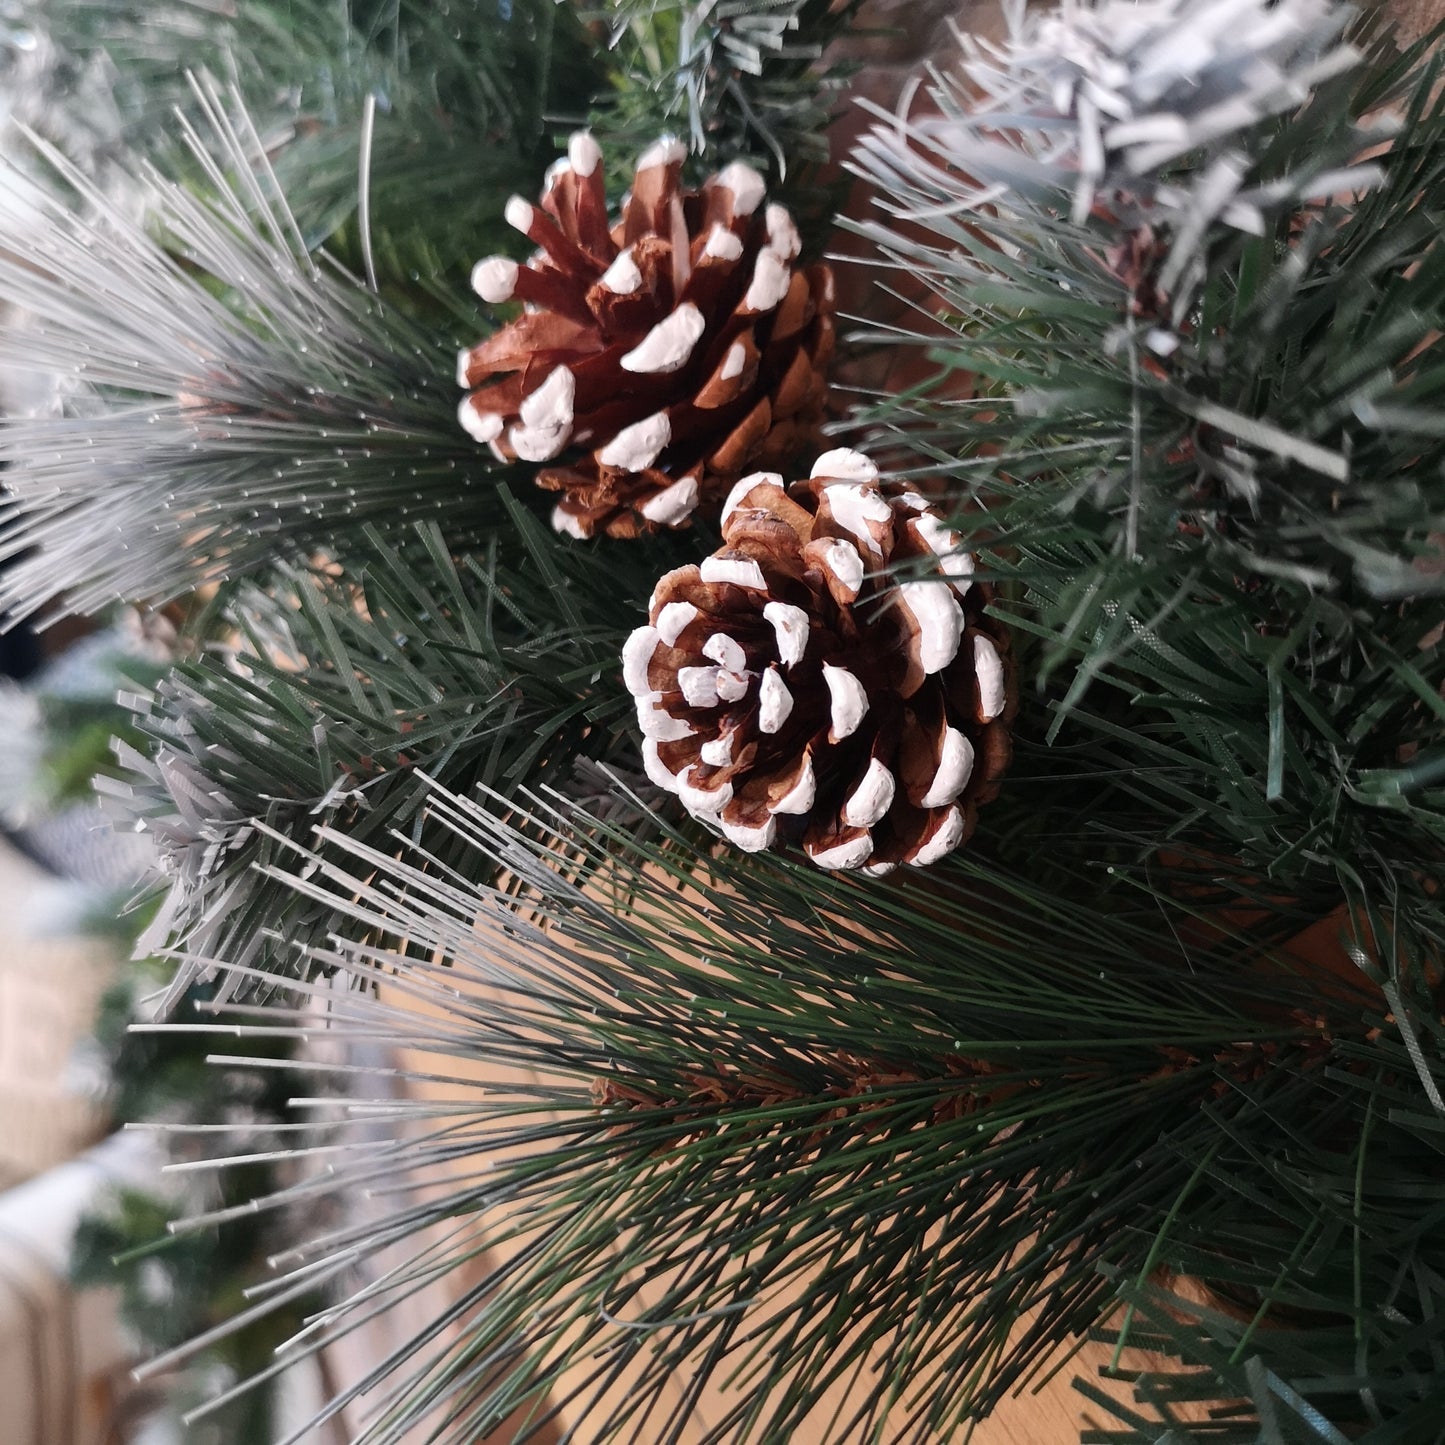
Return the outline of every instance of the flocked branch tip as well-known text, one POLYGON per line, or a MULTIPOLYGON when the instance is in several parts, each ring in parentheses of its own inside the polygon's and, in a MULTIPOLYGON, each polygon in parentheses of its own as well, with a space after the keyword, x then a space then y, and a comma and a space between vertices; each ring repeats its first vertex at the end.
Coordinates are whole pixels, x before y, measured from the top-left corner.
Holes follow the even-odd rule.
POLYGON ((1072 0, 1054 10, 1011 13, 1010 35, 999 47, 965 34, 958 74, 942 83, 939 111, 877 124, 861 142, 853 165, 878 188, 884 208, 905 219, 929 222, 986 208, 1007 215, 1016 205, 1056 207, 1078 226, 1095 217, 1131 233, 1146 225, 1168 232, 1169 248, 1157 281, 1162 294, 1189 296, 1203 273, 1201 244, 1217 224, 1262 235, 1266 214, 1284 204, 1375 184, 1381 171, 1372 164, 1338 166, 1326 159, 1280 176, 1257 174, 1245 140, 1259 126, 1304 104, 1313 89, 1360 63, 1360 51, 1338 39, 1354 11, 1327 0, 1155 0, 1084 5, 1072 0))

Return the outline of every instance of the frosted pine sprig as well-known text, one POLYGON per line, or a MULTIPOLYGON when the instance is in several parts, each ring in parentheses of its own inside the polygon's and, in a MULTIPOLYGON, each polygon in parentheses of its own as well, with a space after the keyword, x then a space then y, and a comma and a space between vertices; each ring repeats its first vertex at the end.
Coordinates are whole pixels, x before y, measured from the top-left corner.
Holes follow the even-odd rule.
POLYGON ((1381 170, 1373 164, 1342 164, 1329 147, 1292 172, 1269 178, 1258 173, 1246 144, 1250 131, 1306 102, 1313 89, 1360 63, 1360 51, 1338 39, 1353 10, 1324 0, 1155 0, 1139 5, 1118 0, 1091 6, 1069 1, 1053 11, 1025 15, 1021 5, 1010 6, 1008 38, 1001 44, 961 35, 963 58, 956 72, 931 88, 937 113, 888 117, 861 140, 852 166, 878 188, 880 208, 903 220, 941 228, 984 209, 1004 216, 1031 207, 1061 214, 1076 226, 1101 217, 1127 232, 1148 225, 1169 239, 1157 280, 1161 294, 1187 294, 1202 269, 1201 246, 1217 225, 1263 234, 1266 213, 1280 205, 1365 188, 1379 181, 1381 170))
POLYGON ((449 354, 443 340, 385 305, 365 285, 307 247, 264 159, 264 149, 237 96, 197 83, 206 131, 185 129, 194 160, 210 181, 209 192, 181 184, 146 163, 134 166, 134 192, 146 196, 146 217, 140 222, 51 147, 31 139, 48 185, 34 185, 7 161, 2 169, 27 204, 24 224, 7 231, 0 252, 0 347, 12 369, 56 380, 61 414, 10 421, 0 438, 8 495, 0 512, 0 559, 14 559, 0 586, 0 608, 17 615, 55 609, 95 612, 114 601, 165 598, 323 549, 336 556, 368 525, 390 526, 445 512, 454 524, 473 499, 496 515, 495 488, 472 485, 490 466, 454 435, 449 354))

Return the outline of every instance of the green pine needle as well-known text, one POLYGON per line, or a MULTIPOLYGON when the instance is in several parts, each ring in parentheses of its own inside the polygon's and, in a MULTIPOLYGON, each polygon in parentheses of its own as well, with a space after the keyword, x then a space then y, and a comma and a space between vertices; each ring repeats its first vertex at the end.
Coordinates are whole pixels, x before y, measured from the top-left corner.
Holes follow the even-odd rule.
MULTIPOLYGON (((358 1187, 379 1169, 436 1188, 398 1197, 391 1215, 302 1247, 295 1258, 312 1282, 431 1222, 449 1224, 443 1244, 420 1246, 384 1285, 324 1310, 302 1348, 493 1249, 488 1272, 456 1306, 459 1334, 428 1362, 417 1337, 350 1392, 386 1390, 365 1442, 397 1441, 432 1407, 447 1411, 437 1440, 471 1440, 524 1406, 517 1439, 533 1438, 565 1388, 594 1440, 663 1438, 668 1382, 737 1382, 745 1393, 703 1430, 710 1442, 791 1440, 830 1386, 869 1358, 855 1416, 821 1431, 819 1440, 869 1439, 892 1408, 899 1439, 924 1441, 960 1431, 1039 1367, 1053 1344, 1095 1326, 1108 1312, 1116 1278, 1145 1280, 1155 1267, 1188 1268, 1260 1307, 1259 1340, 1298 1309, 1340 1311, 1339 1276, 1392 1281, 1392 1312, 1370 1317, 1385 1359, 1420 1318, 1418 1293, 1445 1261, 1413 1202, 1432 1172, 1431 1121, 1385 1120, 1383 1100, 1410 1096, 1410 1064, 1401 1051, 1356 1049, 1362 999, 1321 1000, 1313 978, 1263 977, 1225 934, 1181 950, 1188 919, 1163 895, 1093 911, 978 863, 947 878, 871 889, 729 853, 707 863, 603 823, 538 800, 476 804, 433 790, 428 812, 457 845, 446 866, 395 838, 379 849, 325 828, 312 849, 273 836, 277 879, 332 912, 336 937, 316 955, 354 986, 330 990, 331 1032, 417 1050, 412 1077, 432 1080, 450 1102, 391 1103, 392 1138, 261 1204, 272 1208, 358 1187), (476 1084, 448 1060, 486 1060, 536 1082, 476 1084), (1402 1226, 1425 1274, 1399 1271, 1402 1226), (1010 1325, 1034 1306, 1039 1318, 1021 1342, 1009 1343, 1010 1325), (508 870, 509 891, 473 882, 496 864, 508 870)), ((309 988, 262 969, 274 997, 257 1024, 302 1029, 309 988)), ((1408 1410, 1420 1391, 1406 1367, 1388 1404, 1408 1410)))
POLYGON ((632 756, 617 740, 627 702, 615 662, 632 620, 617 604, 629 597, 640 616, 652 578, 647 563, 620 566, 603 552, 558 538, 503 494, 517 532, 508 544, 456 564, 434 522, 393 543, 376 530, 361 535, 368 561, 354 573, 334 577, 283 570, 267 586, 234 589, 219 621, 236 639, 176 668, 153 693, 132 700, 143 748, 121 747, 129 780, 98 780, 126 823, 154 834, 170 884, 169 900, 139 946, 200 961, 181 969, 169 995, 175 999, 198 971, 221 959, 231 970, 221 996, 249 989, 245 967, 297 967, 335 928, 335 913, 268 877, 283 839, 301 845, 321 826, 344 830, 357 844, 377 844, 399 831, 435 855, 437 866, 453 867, 456 844, 424 823, 425 775, 463 792, 481 784, 505 793, 544 781, 586 792, 585 763, 632 756), (569 576, 559 577, 564 547, 569 576))
POLYGON ((940 113, 878 126, 854 159, 902 224, 867 222, 882 267, 920 276, 929 302, 888 336, 928 347, 939 368, 934 385, 871 405, 860 418, 882 448, 948 488, 960 528, 980 547, 1037 688, 1024 732, 1071 751, 1051 766, 1117 779, 1118 818, 1087 802, 1102 829, 1134 838, 1139 858, 1194 851, 1295 896, 1390 908, 1403 988, 1429 1007, 1443 931, 1434 883, 1445 864, 1444 650, 1437 625, 1445 576, 1445 437, 1427 419, 1442 406, 1445 253, 1431 218, 1445 203, 1445 108, 1427 44, 1401 58, 1368 31, 1340 44, 1343 10, 1296 7, 1206 7, 1161 3, 1124 26, 1111 8, 1023 21, 1007 47, 968 59, 976 103, 959 77, 942 74, 933 91, 940 113), (1102 120, 1079 75, 1135 107, 1129 126, 1102 120), (1177 82, 1161 57, 1188 55, 1207 83, 1177 82), (1248 65, 1253 24, 1271 32, 1268 56, 1248 65), (1176 29, 1203 48, 1170 51, 1176 29), (1048 26, 1077 31, 1067 51, 1048 26), (954 399, 969 372, 977 398, 954 399), (1304 105, 1294 75, 1313 78, 1304 105))

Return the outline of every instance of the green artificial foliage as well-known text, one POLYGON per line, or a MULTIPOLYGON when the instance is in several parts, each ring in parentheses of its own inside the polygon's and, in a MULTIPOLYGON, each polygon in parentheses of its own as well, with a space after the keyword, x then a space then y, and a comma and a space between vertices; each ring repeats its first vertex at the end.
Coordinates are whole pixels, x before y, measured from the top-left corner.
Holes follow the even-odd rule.
MULTIPOLYGON (((441 1256, 425 1245, 391 1285, 400 1296, 433 1272, 499 1249, 502 1256, 456 1307, 467 1328, 439 1362, 386 1361, 358 1390, 400 1372, 394 1403, 363 1439, 398 1441, 438 1397, 452 1402, 440 1441, 470 1440, 527 1407, 514 1439, 533 1439, 562 1400, 589 1402, 589 1439, 665 1438, 670 1384, 743 1383, 734 1408, 714 1415, 701 1439, 790 1441, 827 1390, 873 1359, 852 1418, 835 1420, 826 1439, 874 1438, 890 1409, 897 1440, 950 1438, 1028 1375, 1055 1343, 1089 1329, 1129 1285, 1166 1266, 1197 1272, 1256 1312, 1254 1347, 1317 1362, 1369 1332, 1373 1408, 1394 1418, 1437 1407, 1439 1232, 1418 1209, 1439 1176, 1433 1117, 1411 1110, 1413 1064, 1399 1042, 1366 1045, 1353 1033, 1368 996, 1362 987, 1322 1001, 1314 976, 1261 968, 1254 943, 1227 931, 1187 946, 1191 915, 1165 894, 1063 898, 977 860, 880 891, 731 852, 704 862, 675 835, 641 846, 630 832, 537 800, 523 817, 436 792, 427 805, 476 860, 434 871, 420 850, 389 860, 332 832, 284 869, 291 889, 353 918, 352 942, 318 955, 356 981, 333 1026, 418 1049, 415 1078, 451 1081, 451 1102, 415 1101, 419 1135, 398 1127, 384 1157, 440 1188, 375 1225, 378 1240, 445 1218, 464 1222, 441 1256), (480 1057, 523 1068, 534 1083, 469 1088, 447 1063, 480 1057), (1304 1350, 1267 1319, 1271 1311, 1309 1323, 1304 1350), (518 896, 474 882, 504 862, 518 896), (491 1162, 480 1176, 445 1172, 459 1154, 491 1162), (1009 1330, 1028 1307, 1039 1313, 1021 1340, 1009 1330)), ((284 1027, 296 1007, 279 996, 261 1027, 284 1027)), ((1349 1379, 1312 1388, 1324 1397, 1359 1399, 1349 1379)), ((345 1197, 351 1181, 342 1170, 313 1189, 345 1197)), ((323 1238, 303 1255, 328 1269, 334 1246, 323 1238)))
MULTIPOLYGON (((456 564, 437 525, 426 523, 395 545, 375 531, 364 538, 370 556, 356 577, 283 570, 267 588, 233 587, 224 613, 234 640, 176 668, 151 695, 136 698, 135 726, 149 747, 121 749, 132 781, 102 781, 120 813, 154 833, 177 879, 162 919, 145 937, 203 961, 223 956, 237 966, 226 987, 246 986, 242 968, 286 956, 302 967, 308 949, 324 945, 337 921, 333 912, 297 895, 283 897, 269 876, 280 837, 302 840, 323 825, 382 848, 394 834, 427 841, 421 780, 430 777, 465 793, 479 784, 506 791, 544 781, 575 782, 583 762, 634 761, 616 734, 625 696, 613 673, 629 616, 617 603, 640 607, 651 579, 593 549, 563 557, 567 544, 503 493, 512 534, 456 564)), ((445 835, 426 844, 444 864, 452 857, 445 835)), ((180 972, 173 989, 184 988, 192 969, 180 972)))
POLYGON ((602 131, 641 134, 671 131, 687 138, 697 156, 747 157, 782 180, 801 163, 828 160, 824 132, 832 117, 836 96, 852 68, 838 66, 821 75, 816 66, 829 42, 852 31, 861 0, 764 0, 758 4, 732 0, 701 6, 664 0, 615 0, 590 12, 595 25, 606 28, 609 51, 613 54, 608 94, 597 111, 602 131))
POLYGON ((147 941, 175 958, 174 1004, 206 976, 257 1070, 329 1069, 304 1051, 320 1010, 387 1127, 325 1154, 360 1114, 298 1133, 298 1181, 258 1185, 255 1220, 320 1218, 263 1294, 280 1316, 322 1297, 290 1349, 318 1350, 376 1308, 468 1271, 451 1310, 373 1367, 364 1442, 471 1441, 507 1420, 515 1439, 540 1438, 566 1404, 594 1440, 953 1441, 1090 1332, 1112 1331, 1135 1405, 1083 1385, 1097 1441, 1437 1441, 1445 1407, 1441 1300, 1445 801, 1442 382, 1445 107, 1430 44, 1405 52, 1328 0, 1111 0, 1013 19, 1010 38, 921 77, 931 100, 878 124, 847 162, 872 187, 874 210, 850 217, 883 284, 858 340, 912 350, 925 364, 907 387, 873 393, 844 425, 948 514, 1014 638, 1019 698, 1012 772, 966 848, 928 872, 834 876, 782 854, 731 851, 646 782, 617 657, 657 578, 717 545, 709 526, 622 543, 556 537, 526 463, 498 464, 457 426, 454 354, 499 320, 462 299, 464 266, 496 248, 508 195, 534 196, 563 134, 585 116, 618 167, 668 128, 687 139, 696 176, 751 156, 819 238, 830 230, 821 138, 848 74, 822 58, 832 40, 864 36, 855 5, 618 3, 593 16, 548 4, 164 6, 159 12, 62 0, 47 15, 58 51, 114 68, 121 133, 103 173, 63 146, 33 139, 17 234, 0 258, 8 356, 58 377, 53 414, 6 425, 5 607, 46 614, 206 591, 186 632, 193 651, 133 705, 137 744, 111 793, 158 841, 170 889, 147 941), (406 1182, 375 1216, 328 1227, 381 1174, 406 1182), (398 1244, 404 1260, 382 1283, 348 1271, 398 1244), (819 1419, 829 1388, 853 1382, 847 1410, 819 1419), (533 1081, 476 1085, 487 1061, 533 1081))
POLYGON ((215 151, 192 150, 215 190, 203 198, 138 163, 137 180, 157 187, 152 234, 123 216, 102 192, 48 147, 37 147, 58 182, 74 186, 78 210, 15 177, 35 205, 34 225, 0 262, 0 285, 8 300, 46 322, 12 321, 13 346, 37 366, 61 366, 86 389, 67 397, 63 416, 10 423, 0 443, 12 479, 0 552, 16 559, 1 584, 10 613, 47 609, 63 596, 70 608, 97 610, 118 596, 161 600, 268 565, 278 553, 303 560, 321 547, 336 551, 346 531, 475 505, 477 536, 500 511, 492 478, 455 426, 452 345, 385 303, 328 258, 312 258, 268 166, 254 172, 246 160, 256 136, 247 117, 232 123, 214 86, 199 85, 215 151))
POLYGON ((939 317, 910 336, 938 365, 938 382, 865 413, 887 443, 924 455, 1005 596, 998 610, 1029 640, 1039 738, 1063 745, 1069 776, 1118 777, 1119 825, 1137 858, 1191 854, 1284 895, 1349 903, 1372 919, 1374 963, 1428 1008, 1442 933, 1433 883, 1445 865, 1440 526, 1445 510, 1440 430, 1424 397, 1437 395, 1444 263, 1432 218, 1445 202, 1445 114, 1426 47, 1402 62, 1379 40, 1371 64, 1335 64, 1304 107, 1279 118, 1263 102, 1205 148, 1180 145, 1170 204, 1146 204, 1124 157, 1079 217, 1067 167, 1049 173, 1038 154, 1058 137, 1020 122, 1013 145, 1000 144, 954 84, 936 89, 942 115, 919 123, 918 140, 958 158, 953 173, 880 126, 859 154, 861 172, 896 195, 906 228, 866 223, 884 261, 920 276, 939 317), (1249 212, 1236 226, 1208 220, 1184 179, 1238 168, 1224 199, 1249 212), (982 205, 967 167, 997 179, 982 205), (1386 159, 1353 164, 1399 129, 1386 159), (973 376, 974 400, 950 397, 961 373, 973 376))
MULTIPOLYGON (((549 0, 366 0, 353 4, 259 0, 225 6, 198 0, 114 4, 111 0, 46 0, 35 7, 33 23, 60 51, 56 88, 97 66, 118 113, 118 134, 108 142, 118 161, 137 148, 189 173, 192 164, 177 140, 174 113, 196 114, 188 76, 206 70, 237 87, 254 119, 258 140, 293 201, 298 225, 311 246, 331 239, 332 249, 360 273, 364 265, 360 209, 365 203, 375 262, 388 287, 420 294, 441 276, 458 288, 474 257, 507 241, 496 197, 530 189, 553 153, 553 137, 584 117, 586 100, 604 84, 605 70, 575 9, 549 0)), ((69 106, 62 91, 52 103, 63 114, 69 106)))
POLYGON ((668 132, 686 140, 691 150, 688 170, 694 182, 737 158, 749 161, 768 177, 772 192, 798 214, 810 250, 826 243, 833 213, 846 188, 821 174, 829 158, 827 129, 840 107, 858 63, 833 56, 826 67, 819 65, 832 41, 869 33, 858 28, 862 0, 726 0, 700 5, 688 0, 617 0, 586 7, 595 31, 605 33, 610 63, 607 84, 590 113, 589 125, 602 143, 617 194, 631 181, 631 162, 651 138, 668 132))
POLYGON ((136 149, 189 174, 193 163, 177 141, 174 112, 197 113, 187 76, 207 70, 239 90, 308 245, 324 243, 359 274, 369 254, 388 293, 405 292, 416 307, 445 287, 456 291, 477 256, 516 247, 499 205, 512 193, 530 194, 566 132, 590 121, 624 186, 634 159, 664 132, 687 138, 700 169, 748 157, 821 213, 831 193, 808 178, 827 157, 826 128, 850 69, 836 64, 821 78, 816 64, 831 41, 851 31, 859 0, 773 0, 699 7, 674 0, 607 0, 595 6, 546 0, 305 0, 256 0, 237 6, 194 0, 116 4, 109 0, 34 0, 26 19, 54 50, 40 126, 78 160, 121 166, 136 149), (74 113, 77 86, 96 115, 88 125, 74 113))

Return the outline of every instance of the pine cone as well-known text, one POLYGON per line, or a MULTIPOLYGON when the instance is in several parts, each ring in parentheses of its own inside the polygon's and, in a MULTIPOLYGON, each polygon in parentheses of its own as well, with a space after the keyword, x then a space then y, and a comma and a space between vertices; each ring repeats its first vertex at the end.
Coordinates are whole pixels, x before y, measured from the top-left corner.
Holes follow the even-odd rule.
POLYGON ((961 844, 972 830, 978 805, 992 797, 1009 758, 1012 676, 1006 632, 984 613, 989 590, 971 579, 973 560, 920 494, 883 492, 875 466, 857 452, 837 449, 817 459, 811 479, 786 490, 777 474, 753 474, 736 484, 723 509, 724 546, 701 564, 670 571, 655 588, 647 624, 633 632, 623 652, 624 677, 636 699, 648 775, 738 846, 751 852, 796 839, 819 867, 886 873, 899 863, 930 864, 961 844), (888 574, 890 564, 903 564, 902 580, 888 574))
POLYGON ((720 500, 746 467, 784 465, 817 444, 826 391, 825 371, 833 346, 833 280, 827 266, 791 267, 801 244, 790 214, 780 205, 762 206, 765 182, 747 165, 733 163, 692 193, 678 188, 684 146, 666 138, 642 156, 619 222, 609 226, 599 147, 585 131, 571 137, 567 157, 551 169, 539 207, 513 197, 505 218, 541 249, 523 266, 500 256, 482 260, 473 271, 473 286, 487 302, 523 301, 525 313, 459 358, 458 382, 472 389, 459 408, 461 424, 501 459, 559 463, 539 471, 538 485, 564 494, 552 517, 557 529, 584 538, 600 531, 621 537, 684 524, 700 502, 720 500))

